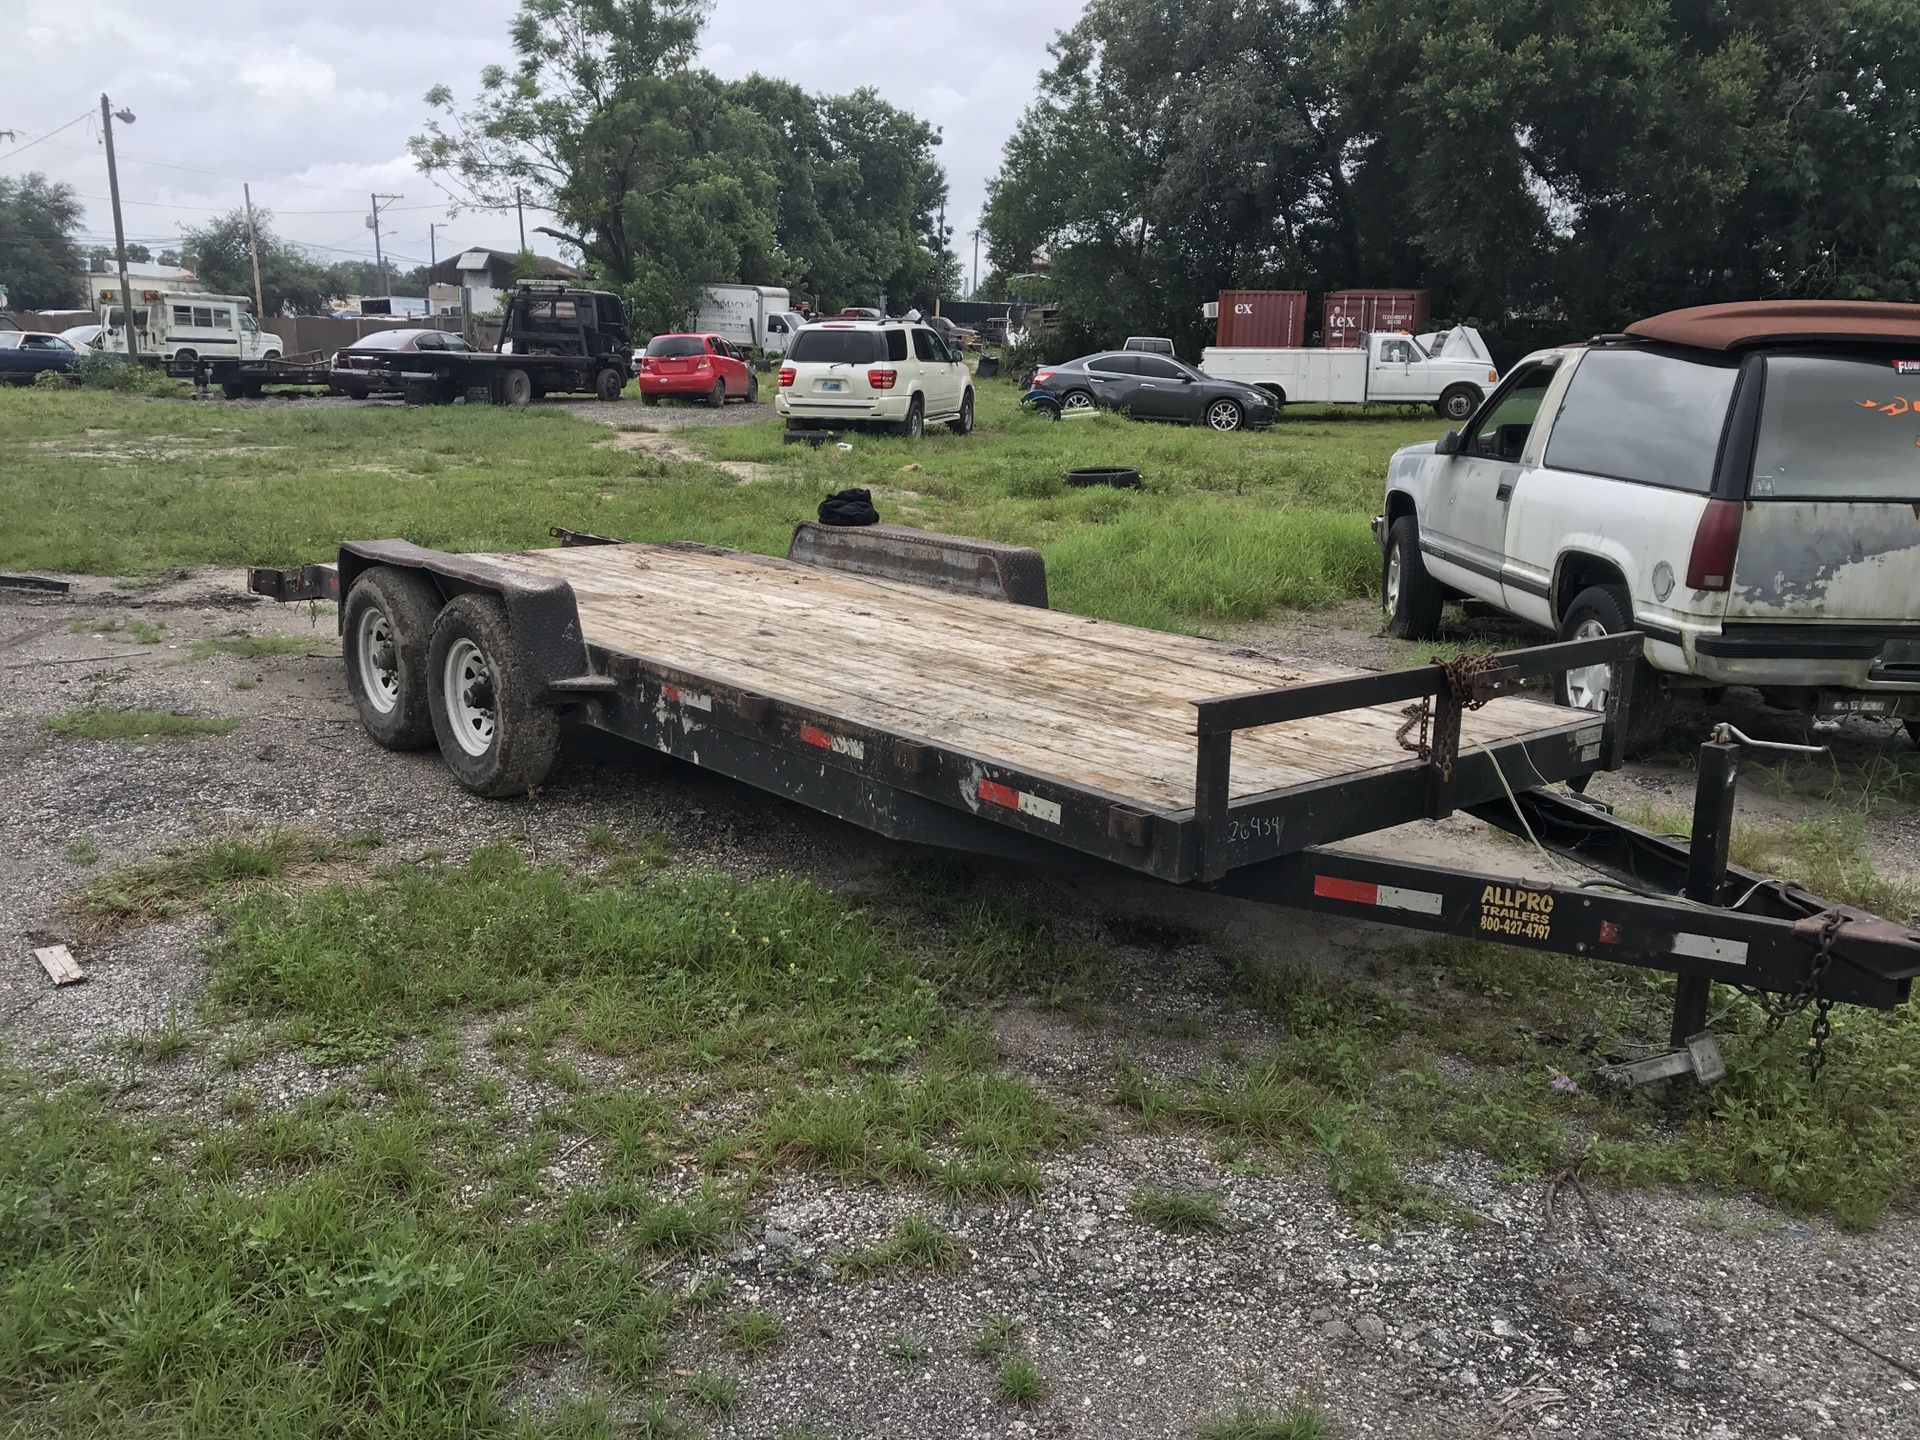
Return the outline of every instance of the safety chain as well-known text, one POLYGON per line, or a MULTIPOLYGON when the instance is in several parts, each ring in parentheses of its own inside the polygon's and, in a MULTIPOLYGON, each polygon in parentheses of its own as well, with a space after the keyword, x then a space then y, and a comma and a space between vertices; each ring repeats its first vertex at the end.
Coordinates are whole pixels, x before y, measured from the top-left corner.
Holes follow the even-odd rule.
POLYGON ((1807 1068, 1810 1082, 1817 1082, 1826 1061, 1825 1047, 1832 1029, 1830 1016, 1833 1000, 1814 994, 1833 960, 1833 946, 1846 917, 1836 911, 1827 911, 1822 917, 1813 959, 1800 990, 1791 996, 1778 996, 1746 986, 1735 987, 1759 1005, 1767 1017, 1766 1031, 1770 1035, 1777 1033, 1786 1019, 1812 1006, 1814 1011, 1807 1050, 1801 1061, 1807 1068))
POLYGON ((1396 742, 1424 762, 1431 761, 1436 747, 1440 754, 1440 773, 1443 782, 1451 782, 1454 761, 1458 752, 1461 717, 1465 710, 1478 710, 1493 697, 1476 695, 1478 682, 1483 675, 1501 668, 1498 657, 1488 654, 1467 654, 1448 661, 1433 656, 1430 663, 1443 667, 1453 704, 1445 711, 1442 733, 1431 734, 1432 713, 1431 696, 1403 708, 1405 719, 1396 733, 1396 742), (1417 726, 1418 740, 1412 738, 1417 726))

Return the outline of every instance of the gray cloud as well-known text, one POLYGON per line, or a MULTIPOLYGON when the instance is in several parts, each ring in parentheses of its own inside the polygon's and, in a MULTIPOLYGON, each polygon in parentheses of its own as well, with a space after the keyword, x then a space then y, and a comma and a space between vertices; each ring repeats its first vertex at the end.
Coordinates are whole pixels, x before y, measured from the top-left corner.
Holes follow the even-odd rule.
MULTIPOLYGON (((441 81, 466 95, 484 64, 509 62, 507 27, 515 0, 420 5, 398 0, 332 0, 325 8, 181 0, 162 6, 134 0, 16 0, 9 13, 10 82, 0 97, 0 128, 21 135, 0 145, 0 174, 42 170, 86 196, 88 238, 110 240, 112 227, 96 106, 102 89, 139 118, 116 133, 127 234, 157 247, 177 240, 181 227, 241 204, 241 179, 252 180, 255 203, 272 209, 278 232, 336 258, 373 254, 364 221, 371 190, 403 194, 382 221, 387 252, 407 265, 428 258, 430 222, 439 225, 437 253, 473 243, 511 248, 518 242, 514 215, 470 212, 448 218, 449 198, 410 165, 404 144, 426 119, 423 91, 441 81)), ((728 79, 759 71, 819 91, 842 92, 865 85, 940 127, 951 192, 948 216, 964 266, 972 264, 969 239, 1002 145, 1031 93, 1054 32, 1077 19, 1081 0, 1036 5, 999 0, 940 5, 911 0, 887 8, 862 0, 719 0, 705 35, 701 63, 728 79)), ((548 218, 528 211, 528 229, 548 218)))

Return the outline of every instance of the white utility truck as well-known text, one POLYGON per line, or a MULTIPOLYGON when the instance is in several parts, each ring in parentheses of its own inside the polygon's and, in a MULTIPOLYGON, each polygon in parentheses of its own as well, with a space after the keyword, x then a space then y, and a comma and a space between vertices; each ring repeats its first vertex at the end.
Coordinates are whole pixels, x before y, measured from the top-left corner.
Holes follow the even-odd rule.
POLYGON ((1484 396, 1498 384, 1498 370, 1488 361, 1470 353, 1433 356, 1411 335, 1385 332, 1368 334, 1360 346, 1345 348, 1209 347, 1202 352, 1199 369, 1211 377, 1253 385, 1272 394, 1278 403, 1347 404, 1430 404, 1444 418, 1461 423, 1474 413, 1484 396))
POLYGON ((694 333, 718 335, 734 344, 779 355, 786 351, 794 333, 804 322, 792 312, 789 291, 783 288, 741 284, 708 285, 700 293, 690 330, 694 333))
MULTIPOLYGON (((165 293, 131 307, 138 333, 138 354, 145 360, 190 362, 203 359, 267 360, 281 358, 286 350, 280 337, 260 330, 245 296, 165 293)), ((112 353, 127 353, 128 345, 125 327, 126 307, 114 302, 101 307, 103 330, 97 348, 112 353)))

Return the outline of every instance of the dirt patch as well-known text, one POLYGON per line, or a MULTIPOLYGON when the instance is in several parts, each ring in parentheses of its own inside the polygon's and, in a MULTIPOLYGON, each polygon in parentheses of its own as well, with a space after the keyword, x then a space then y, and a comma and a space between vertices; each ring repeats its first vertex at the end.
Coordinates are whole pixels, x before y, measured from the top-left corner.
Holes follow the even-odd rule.
POLYGON ((729 474, 742 483, 754 483, 772 478, 767 466, 753 462, 711 460, 668 435, 654 430, 615 429, 613 435, 600 443, 622 451, 638 451, 665 461, 707 465, 729 474))

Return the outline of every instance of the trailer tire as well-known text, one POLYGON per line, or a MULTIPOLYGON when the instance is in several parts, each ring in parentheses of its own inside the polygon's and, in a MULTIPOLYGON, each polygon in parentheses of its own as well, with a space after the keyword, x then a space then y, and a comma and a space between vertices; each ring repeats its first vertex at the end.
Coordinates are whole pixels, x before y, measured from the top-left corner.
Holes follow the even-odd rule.
MULTIPOLYGON (((1636 629, 1629 592, 1620 585, 1593 585, 1579 592, 1562 616, 1558 638, 1563 641, 1623 633, 1636 629)), ((1658 675, 1646 661, 1643 654, 1636 660, 1629 709, 1625 719, 1628 754, 1643 753, 1659 739, 1665 722, 1667 693, 1658 675)), ((1584 672, 1563 672, 1555 677, 1555 697, 1558 704, 1589 710, 1603 709, 1606 692, 1593 690, 1594 677, 1584 672)))
POLYGON ((1382 591, 1386 634, 1403 639, 1431 639, 1438 634, 1445 598, 1444 591, 1425 569, 1419 545, 1417 518, 1411 515, 1402 515, 1391 525, 1383 559, 1382 591))
POLYGON ((442 754, 456 778, 469 791, 492 799, 520 795, 541 784, 559 752, 559 721, 554 711, 539 702, 525 678, 504 605, 494 596, 472 592, 456 598, 441 611, 433 626, 427 668, 432 726, 442 754))
POLYGON ((517 408, 527 406, 533 397, 533 382, 528 372, 518 368, 511 368, 502 376, 501 387, 502 403, 517 408))
POLYGON ((1482 396, 1478 388, 1470 384, 1457 384, 1444 391, 1434 405, 1435 412, 1442 418, 1458 423, 1463 423, 1471 417, 1480 404, 1482 396))
POLYGON ((366 401, 370 396, 371 392, 367 387, 359 386, 346 387, 344 392, 347 397, 356 401, 366 401))
POLYGON ((390 566, 376 566, 362 573, 351 586, 342 611, 343 648, 349 689, 366 732, 381 747, 398 751, 416 750, 434 741, 434 731, 429 709, 428 648, 440 602, 437 592, 422 576, 390 566), (372 647, 391 647, 391 656, 381 655, 372 647))
POLYGON ((221 385, 223 397, 229 400, 237 400, 246 395, 248 387, 240 383, 228 382, 221 385))
POLYGON ((599 399, 604 402, 618 402, 627 380, 619 370, 607 366, 599 371, 595 380, 595 390, 599 399))
POLYGON ((1904 722, 1906 731, 1915 747, 1920 747, 1920 719, 1909 719, 1904 722))

